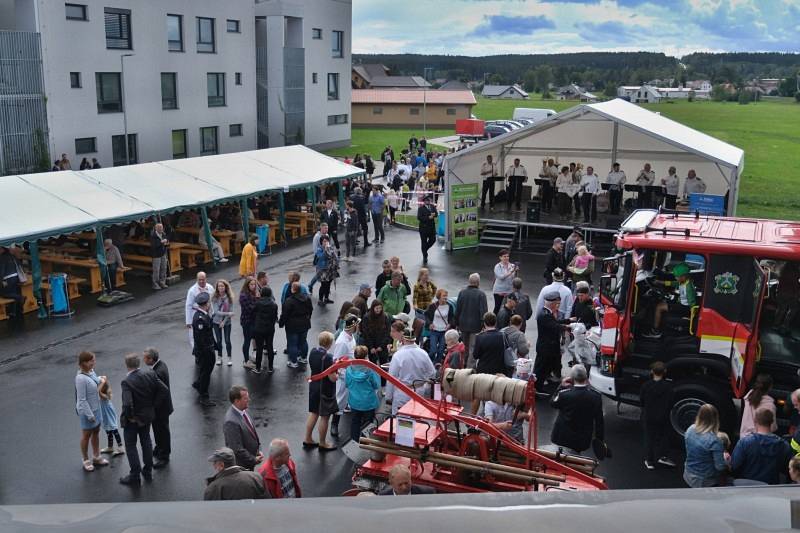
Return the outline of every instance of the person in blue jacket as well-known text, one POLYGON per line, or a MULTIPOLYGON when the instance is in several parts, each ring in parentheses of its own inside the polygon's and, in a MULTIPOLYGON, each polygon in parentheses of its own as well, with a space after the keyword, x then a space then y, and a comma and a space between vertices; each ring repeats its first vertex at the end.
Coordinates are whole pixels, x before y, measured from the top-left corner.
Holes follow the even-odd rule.
MULTIPOLYGON (((351 422, 351 439, 357 443, 360 438, 362 426, 374 418, 375 410, 379 405, 377 392, 380 388, 380 380, 378 374, 372 370, 362 366, 351 366, 346 369, 345 376, 345 384, 349 393, 348 400, 352 415, 351 422)), ((360 345, 355 348, 355 359, 367 359, 368 351, 366 346, 360 345)))

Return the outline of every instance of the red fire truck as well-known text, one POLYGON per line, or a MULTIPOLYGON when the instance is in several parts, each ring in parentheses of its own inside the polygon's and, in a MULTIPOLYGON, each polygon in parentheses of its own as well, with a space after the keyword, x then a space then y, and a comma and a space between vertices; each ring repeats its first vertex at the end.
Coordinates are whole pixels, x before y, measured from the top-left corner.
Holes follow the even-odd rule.
POLYGON ((597 366, 592 366, 590 382, 595 389, 621 403, 637 405, 641 386, 648 378, 651 363, 664 361, 675 392, 671 415, 672 426, 680 435, 691 425, 700 406, 708 402, 718 407, 725 430, 738 432, 738 413, 734 400, 744 397, 758 373, 771 374, 775 384, 771 394, 777 399, 779 422, 788 415, 789 394, 800 385, 800 223, 792 222, 637 210, 627 218, 616 237, 617 255, 604 260, 600 288, 604 311, 597 366), (674 315, 669 311, 663 316, 658 332, 653 329, 654 312, 661 302, 675 298, 675 278, 670 274, 673 267, 685 262, 696 291, 696 303, 688 309, 677 305, 668 307, 684 310, 674 315))

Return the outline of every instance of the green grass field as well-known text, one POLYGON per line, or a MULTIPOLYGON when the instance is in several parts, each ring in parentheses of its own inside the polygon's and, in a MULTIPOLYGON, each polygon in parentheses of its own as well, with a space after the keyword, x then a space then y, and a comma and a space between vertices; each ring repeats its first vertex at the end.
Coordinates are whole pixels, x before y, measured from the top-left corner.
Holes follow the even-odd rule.
MULTIPOLYGON (((792 99, 772 99, 742 106, 735 102, 685 101, 645 105, 648 109, 661 112, 665 116, 737 146, 745 151, 745 164, 739 196, 738 215, 795 220, 800 218, 800 105, 792 99)), ((421 130, 353 128, 353 146, 326 152, 331 155, 353 155, 357 152, 370 153, 376 158, 388 143, 396 148, 405 145, 412 132, 421 135, 421 130)), ((542 100, 538 94, 528 100, 490 100, 479 98, 473 112, 480 119, 510 119, 515 107, 533 107, 548 108, 560 111, 572 107, 575 103, 552 100, 542 100)), ((428 139, 453 134, 453 130, 428 130, 428 139)))

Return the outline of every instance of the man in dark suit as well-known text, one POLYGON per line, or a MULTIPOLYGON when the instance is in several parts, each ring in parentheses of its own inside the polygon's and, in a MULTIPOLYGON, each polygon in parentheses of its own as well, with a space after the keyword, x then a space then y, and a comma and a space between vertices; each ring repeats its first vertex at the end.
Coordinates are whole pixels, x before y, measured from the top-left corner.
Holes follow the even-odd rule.
POLYGON ((130 354, 125 356, 125 362, 128 372, 126 378, 121 382, 122 398, 122 413, 120 419, 124 432, 124 438, 127 456, 130 468, 130 474, 119 479, 121 484, 136 486, 140 485, 142 476, 148 481, 152 481, 153 456, 150 435, 150 426, 155 416, 155 406, 163 402, 169 391, 164 383, 160 381, 154 372, 148 369, 140 369, 141 362, 139 354, 130 354), (143 468, 140 462, 137 446, 137 438, 141 445, 143 468))
POLYGON ((169 371, 167 365, 160 358, 158 351, 152 347, 147 347, 142 354, 145 364, 151 368, 161 382, 167 387, 168 391, 162 402, 155 406, 155 415, 152 426, 155 443, 153 454, 155 459, 154 468, 159 469, 167 465, 171 451, 171 438, 169 426, 169 416, 174 412, 171 395, 169 371))
POLYGON ((327 223, 329 232, 332 238, 336 248, 339 252, 338 230, 339 220, 339 215, 336 209, 335 209, 333 201, 329 199, 326 202, 325 208, 320 215, 320 223, 327 223))
POLYGON ((428 251, 436 242, 436 230, 435 223, 438 215, 436 208, 433 204, 431 194, 424 197, 424 204, 418 210, 417 214, 422 253, 423 257, 423 265, 427 265, 428 261, 428 251))
POLYGON ((545 268, 544 275, 545 283, 549 284, 553 282, 552 272, 559 267, 562 271, 566 271, 566 264, 564 254, 564 248, 563 239, 556 237, 551 248, 547 251, 545 259, 545 268))
POLYGON ((254 425, 247 410, 249 403, 249 393, 247 387, 237 385, 232 387, 229 392, 229 398, 231 405, 225 416, 223 429, 226 446, 234 451, 237 465, 249 470, 253 470, 255 466, 265 458, 260 450, 260 440, 254 425))
POLYGON ((545 384, 551 380, 551 374, 555 375, 556 382, 560 382, 561 376, 561 344, 562 332, 569 321, 558 314, 561 301, 560 294, 555 290, 544 295, 544 306, 537 316, 537 326, 536 357, 534 365, 534 372, 537 378, 536 385, 537 391, 544 392, 545 384))
POLYGON ((208 391, 211 374, 214 368, 216 343, 213 336, 212 323, 209 313, 209 294, 201 291, 195 298, 195 311, 192 322, 192 328, 194 345, 193 352, 199 366, 199 374, 197 379, 192 385, 200 395, 199 403, 206 408, 217 404, 209 399, 208 391))
POLYGON ((397 495, 432 494, 435 494, 435 489, 425 486, 412 484, 411 474, 409 468, 403 464, 398 464, 391 468, 389 472, 389 486, 378 494, 382 496, 397 495))
POLYGON ((593 437, 602 441, 604 437, 604 422, 602 404, 602 399, 599 393, 588 387, 588 379, 585 367, 581 365, 574 365, 571 372, 572 387, 559 389, 551 401, 551 406, 557 409, 559 413, 552 430, 551 437, 552 443, 565 448, 567 452, 579 454, 591 446, 593 437))

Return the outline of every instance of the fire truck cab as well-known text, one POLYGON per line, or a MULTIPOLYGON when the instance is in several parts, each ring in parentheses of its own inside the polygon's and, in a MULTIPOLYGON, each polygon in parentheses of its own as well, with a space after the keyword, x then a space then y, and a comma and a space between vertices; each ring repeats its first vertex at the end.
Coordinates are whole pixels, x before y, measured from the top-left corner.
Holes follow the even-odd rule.
POLYGON ((682 435, 693 422, 699 407, 706 402, 716 405, 725 431, 738 432, 738 412, 733 400, 743 398, 758 373, 769 373, 775 382, 771 393, 777 400, 779 423, 788 415, 789 394, 800 385, 800 222, 792 222, 637 210, 625 220, 614 240, 618 253, 604 260, 600 286, 601 302, 604 308, 598 364, 592 367, 590 383, 596 390, 621 403, 638 405, 641 386, 649 377, 649 367, 657 360, 667 365, 667 377, 674 382, 674 400, 670 416, 673 429, 682 435), (671 271, 679 264, 694 286, 696 294, 693 306, 672 305, 677 297, 677 282, 671 271), (656 309, 660 307, 660 328, 654 329, 656 309))

